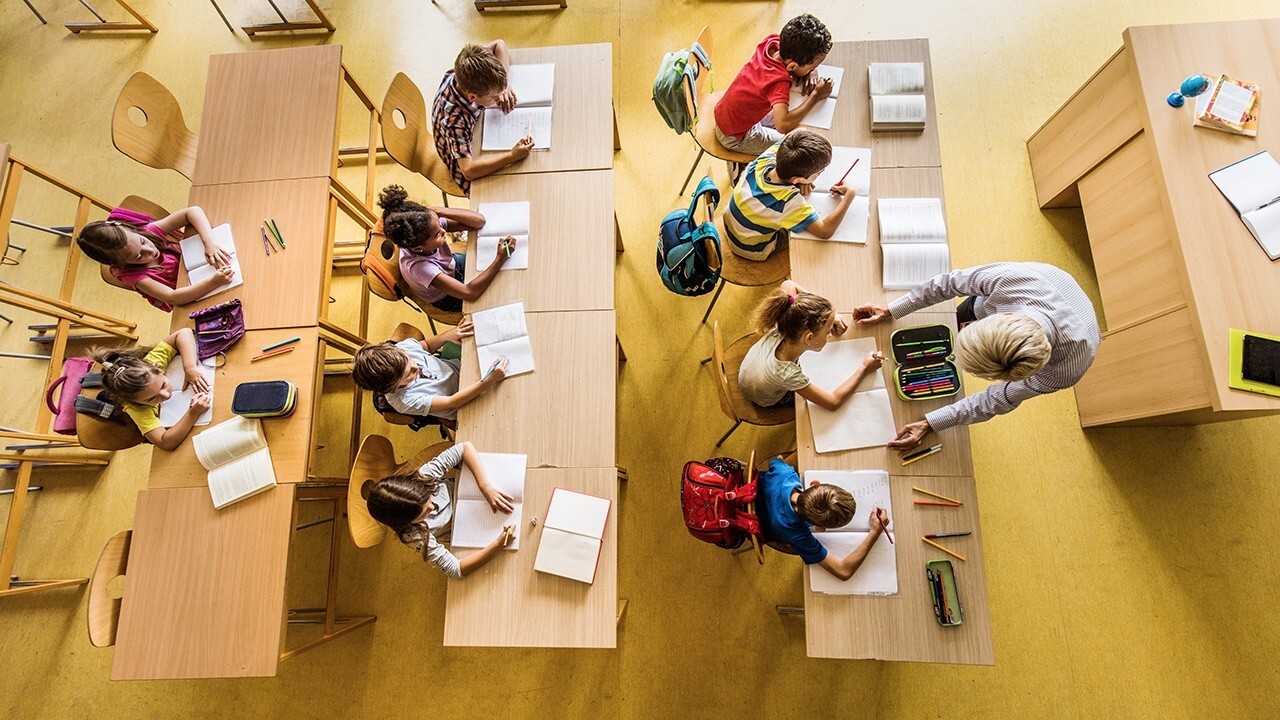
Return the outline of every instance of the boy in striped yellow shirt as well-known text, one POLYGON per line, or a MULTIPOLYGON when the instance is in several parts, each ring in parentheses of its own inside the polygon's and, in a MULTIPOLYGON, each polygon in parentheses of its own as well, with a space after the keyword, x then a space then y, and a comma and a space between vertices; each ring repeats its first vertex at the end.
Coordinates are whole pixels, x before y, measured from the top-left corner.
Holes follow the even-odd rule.
POLYGON ((731 197, 724 219, 730 250, 737 255, 749 260, 762 261, 768 258, 791 231, 807 231, 820 238, 829 239, 839 226, 856 194, 842 183, 831 188, 831 193, 841 198, 837 208, 827 216, 821 218, 807 200, 816 178, 830 164, 832 153, 830 143, 823 137, 805 130, 795 130, 771 147, 746 167, 731 197))

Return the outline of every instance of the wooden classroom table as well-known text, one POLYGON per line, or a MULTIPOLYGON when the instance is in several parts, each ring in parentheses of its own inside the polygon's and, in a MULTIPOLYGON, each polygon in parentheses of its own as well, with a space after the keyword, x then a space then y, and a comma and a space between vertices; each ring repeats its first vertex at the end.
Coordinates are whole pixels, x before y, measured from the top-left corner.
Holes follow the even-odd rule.
MULTIPOLYGON (((488 178, 473 185, 470 206, 480 210, 485 203, 525 200, 530 202, 529 270, 501 270, 479 300, 463 304, 466 313, 523 300, 527 312, 587 310, 612 310, 614 306, 615 223, 614 208, 614 177, 612 169, 592 171, 511 175, 488 178)), ((470 236, 466 274, 468 282, 478 274, 477 245, 474 231, 470 236)))
MULTIPOLYGON (((811 657, 849 658, 983 664, 994 663, 968 427, 962 426, 926 436, 922 447, 942 442, 943 452, 903 467, 896 451, 880 447, 820 454, 815 452, 807 402, 796 398, 798 469, 887 470, 890 474, 899 592, 889 597, 823 595, 809 590, 806 569, 805 602, 807 654, 811 657), (968 561, 953 560, 964 611, 963 625, 944 629, 935 621, 924 575, 925 561, 951 558, 921 542, 920 534, 969 529, 974 535, 949 543, 968 561), (913 505, 913 484, 964 501, 960 509, 913 505)), ((928 46, 926 39, 837 43, 825 62, 846 68, 832 131, 820 131, 835 145, 872 148, 871 209, 867 245, 792 238, 790 248, 792 279, 808 290, 830 299, 837 312, 848 313, 865 302, 883 305, 906 292, 883 289, 876 200, 882 197, 943 197, 943 191, 928 46), (871 133, 867 68, 869 62, 904 62, 925 61, 929 119, 924 133, 892 132, 871 133)), ((849 338, 876 336, 878 349, 890 356, 889 337, 896 328, 942 323, 956 330, 955 304, 948 301, 912 314, 901 320, 860 327, 850 323, 849 338)), ((960 399, 964 394, 938 401, 903 401, 892 387, 893 360, 888 356, 883 366, 896 426, 923 419, 925 413, 960 399)))
MULTIPOLYGON (((551 147, 546 150, 535 150, 524 160, 499 171, 498 175, 574 170, 612 169, 614 151, 619 145, 612 103, 612 45, 607 43, 534 48, 518 48, 510 50, 512 64, 556 63, 554 80, 551 147)), ((483 140, 483 118, 476 126, 474 146, 478 153, 483 140)))
MULTIPOLYGON (((577 468, 535 468, 531 462, 526 477, 520 550, 506 552, 462 580, 448 580, 444 635, 445 646, 616 647, 618 482, 615 467, 577 468), (590 585, 565 578, 536 572, 533 567, 551 494, 556 486, 607 498, 612 502, 594 582, 590 585)), ((466 550, 457 552, 461 558, 475 551, 466 550)))
POLYGON ((1106 325, 1095 362, 1075 389, 1082 426, 1192 424, 1280 413, 1280 399, 1228 387, 1228 330, 1232 328, 1269 334, 1280 334, 1280 264, 1270 261, 1207 174, 1266 149, 1280 157, 1280 117, 1267 99, 1280 85, 1280 70, 1271 49, 1280 44, 1280 19, 1128 28, 1122 46, 1027 142, 1039 205, 1043 208, 1082 206, 1106 325), (1164 98, 1195 72, 1220 73, 1261 85, 1263 97, 1256 139, 1192 126, 1194 97, 1180 110, 1169 107, 1164 98))

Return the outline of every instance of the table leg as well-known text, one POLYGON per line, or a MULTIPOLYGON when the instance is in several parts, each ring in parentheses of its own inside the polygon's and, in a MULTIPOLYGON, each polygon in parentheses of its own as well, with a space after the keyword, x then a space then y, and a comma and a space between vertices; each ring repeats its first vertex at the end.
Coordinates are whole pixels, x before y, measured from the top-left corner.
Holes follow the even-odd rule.
POLYGON ((624 363, 628 360, 625 352, 621 344, 619 339, 615 336, 615 341, 616 343, 618 360, 619 364, 624 363))
POLYGON ((621 147, 620 136, 617 122, 616 109, 613 108, 611 102, 613 135, 614 148, 615 152, 620 151, 621 147))
POLYGON ((616 625, 620 623, 624 615, 628 602, 627 598, 619 598, 615 622, 616 625))
POLYGON ((615 248, 617 253, 623 253, 625 250, 620 231, 620 226, 617 217, 616 210, 614 214, 615 232, 615 248))

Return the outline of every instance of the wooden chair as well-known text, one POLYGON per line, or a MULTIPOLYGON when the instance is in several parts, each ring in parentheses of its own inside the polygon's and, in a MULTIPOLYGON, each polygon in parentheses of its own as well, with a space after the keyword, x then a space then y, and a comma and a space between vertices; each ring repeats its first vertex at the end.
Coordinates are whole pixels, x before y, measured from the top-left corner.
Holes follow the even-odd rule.
MULTIPOLYGON (((134 31, 145 30, 151 33, 158 33, 158 28, 132 7, 124 0, 113 0, 118 5, 135 18, 136 22, 109 22, 94 8, 85 0, 80 0, 81 4, 97 17, 97 22, 86 22, 68 23, 64 26, 74 34, 89 31, 134 31)), ((28 7, 33 7, 27 2, 28 7)))
MULTIPOLYGON (((267 0, 282 22, 274 23, 247 25, 240 28, 251 38, 257 34, 275 32, 314 30, 323 30, 327 33, 333 33, 336 29, 334 25, 322 11, 314 0, 304 0, 316 17, 314 21, 291 21, 286 17, 273 0, 267 0)), ((221 9, 214 1, 215 8, 226 24, 231 27, 221 9)))
POLYGON ((387 528, 372 518, 368 513, 364 487, 366 482, 374 482, 400 471, 404 471, 421 466, 452 446, 452 442, 441 442, 427 447, 405 463, 396 463, 394 450, 389 439, 380 435, 372 434, 364 438, 355 457, 349 479, 347 502, 348 525, 355 545, 360 548, 368 548, 378 545, 385 536, 387 528))
POLYGON ((718 322, 713 323, 713 355, 701 361, 704 365, 713 361, 713 370, 721 409, 735 424, 714 444, 718 449, 743 422, 758 426, 774 426, 795 422, 795 406, 761 407, 743 397, 738 386, 738 373, 745 356, 761 335, 754 333, 742 337, 726 349, 718 322))
POLYGON ((553 9, 567 9, 567 0, 475 0, 474 4, 477 11, 482 12, 488 9, 500 8, 530 8, 537 7, 553 9))
POLYGON ((90 643, 95 647, 109 647, 115 644, 122 599, 109 596, 108 586, 111 581, 126 574, 131 536, 131 530, 124 530, 113 535, 104 546, 89 581, 87 618, 90 643))
MULTIPOLYGON (((400 248, 386 238, 382 231, 381 221, 370 230, 363 262, 376 266, 379 279, 372 279, 367 284, 371 293, 379 298, 390 301, 404 301, 412 307, 427 316, 433 334, 437 332, 436 322, 455 327, 461 320, 463 313, 441 310, 428 303, 419 303, 414 298, 406 285, 400 272, 399 259, 400 248), (387 288, 381 278, 388 278, 394 283, 393 287, 387 288)), ((362 271, 369 275, 370 271, 362 267, 362 271)))
POLYGON ((144 439, 137 427, 131 422, 123 425, 104 419, 78 413, 76 420, 77 438, 81 446, 87 449, 110 451, 129 449, 143 443, 144 439))
POLYGON ((112 140, 115 147, 124 154, 148 166, 159 169, 173 169, 191 180, 194 169, 198 136, 186 127, 180 107, 172 94, 164 85, 145 73, 137 71, 122 88, 114 109, 112 123, 112 140), (144 125, 138 126, 127 116, 130 108, 137 108, 144 115, 144 125))
POLYGON ((401 72, 394 77, 383 102, 381 113, 381 128, 384 146, 387 152, 396 162, 413 172, 421 174, 440 190, 447 206, 449 196, 462 197, 467 196, 455 183, 446 165, 439 157, 435 148, 428 111, 421 91, 405 73, 401 72), (403 127, 398 126, 397 119, 403 120, 403 127))
POLYGON ((721 241, 721 276, 712 299, 701 321, 704 325, 718 300, 725 284, 748 287, 758 287, 776 284, 787 278, 790 272, 789 246, 777 250, 765 260, 761 261, 748 260, 734 253, 728 246, 731 243, 724 228, 723 210, 715 217, 715 225, 721 241))
MULTIPOLYGON (((712 93, 707 90, 707 83, 710 75, 711 67, 702 65, 695 55, 690 55, 690 62, 699 62, 700 70, 692 88, 686 87, 685 96, 689 114, 693 121, 692 133, 699 150, 679 193, 683 195, 692 176, 704 154, 708 154, 716 158, 732 164, 740 165, 751 162, 756 156, 729 150, 718 140, 715 131, 714 108, 723 95, 723 91, 712 93), (702 110, 708 113, 703 123, 702 110)), ((695 40, 706 51, 706 56, 713 64, 714 44, 709 26, 704 26, 695 40)), ((737 172, 731 170, 731 180, 736 178, 737 172)))

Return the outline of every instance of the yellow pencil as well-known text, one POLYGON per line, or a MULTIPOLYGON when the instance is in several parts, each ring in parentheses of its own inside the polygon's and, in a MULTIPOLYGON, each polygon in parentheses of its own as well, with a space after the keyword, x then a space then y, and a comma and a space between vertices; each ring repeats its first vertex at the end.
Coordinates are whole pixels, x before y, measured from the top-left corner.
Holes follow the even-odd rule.
POLYGON ((511 537, 511 529, 504 529, 503 532, 501 545, 504 549, 509 544, 511 537))
POLYGON ((964 557, 925 537, 921 537, 922 541, 936 548, 941 551, 962 561, 967 560, 964 557))
POLYGON ((962 502, 921 488, 913 486, 913 490, 917 492, 960 505, 962 505, 962 502))

